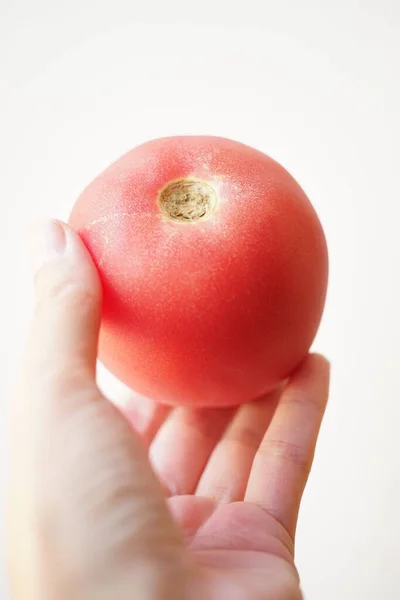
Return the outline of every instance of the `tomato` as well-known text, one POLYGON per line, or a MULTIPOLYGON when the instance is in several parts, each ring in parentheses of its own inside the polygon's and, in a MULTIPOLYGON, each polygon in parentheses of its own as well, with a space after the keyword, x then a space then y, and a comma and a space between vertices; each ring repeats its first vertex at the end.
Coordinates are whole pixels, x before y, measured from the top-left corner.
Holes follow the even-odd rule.
POLYGON ((149 142, 128 152, 91 183, 79 198, 71 214, 70 223, 80 233, 98 268, 105 291, 99 351, 100 360, 122 381, 140 393, 162 403, 192 406, 224 406, 240 404, 260 397, 286 378, 307 354, 317 331, 323 310, 327 286, 328 262, 325 237, 317 215, 302 189, 285 169, 266 155, 245 145, 226 139, 210 137, 172 137, 149 142))

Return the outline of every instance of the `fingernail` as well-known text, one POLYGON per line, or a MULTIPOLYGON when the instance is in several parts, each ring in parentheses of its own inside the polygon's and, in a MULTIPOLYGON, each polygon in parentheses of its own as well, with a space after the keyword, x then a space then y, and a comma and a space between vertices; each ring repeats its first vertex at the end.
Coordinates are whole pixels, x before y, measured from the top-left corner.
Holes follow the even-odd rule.
POLYGON ((45 264, 55 259, 63 254, 66 246, 66 237, 65 230, 62 224, 58 221, 48 219, 35 224, 31 231, 30 240, 30 246, 32 265, 35 272, 45 264))

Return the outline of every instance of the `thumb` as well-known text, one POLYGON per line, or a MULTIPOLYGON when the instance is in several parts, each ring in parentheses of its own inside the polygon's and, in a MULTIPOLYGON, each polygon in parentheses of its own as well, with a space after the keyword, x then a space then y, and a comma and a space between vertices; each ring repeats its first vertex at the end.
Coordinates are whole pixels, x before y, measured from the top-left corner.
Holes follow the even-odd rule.
MULTIPOLYGON (((101 287, 98 274, 88 252, 77 234, 61 223, 50 221, 40 226, 34 233, 34 251, 36 304, 21 378, 14 409, 13 440, 15 444, 10 525, 11 568, 18 585, 26 585, 32 598, 21 558, 21 548, 33 548, 42 586, 51 587, 56 598, 70 597, 125 598, 123 591, 132 596, 132 584, 141 598, 140 586, 155 586, 154 566, 166 565, 171 574, 173 565, 182 565, 184 546, 167 508, 161 488, 150 467, 144 447, 120 412, 102 396, 95 383, 95 369, 101 310, 101 287)), ((32 555, 26 561, 32 571, 32 555)))

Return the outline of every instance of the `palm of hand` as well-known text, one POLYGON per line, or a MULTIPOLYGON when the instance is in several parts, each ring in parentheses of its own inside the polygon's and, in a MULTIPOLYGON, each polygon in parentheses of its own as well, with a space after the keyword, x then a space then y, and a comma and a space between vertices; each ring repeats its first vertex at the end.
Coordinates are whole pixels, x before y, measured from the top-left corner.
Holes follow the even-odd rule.
POLYGON ((300 500, 311 467, 315 445, 326 402, 328 389, 328 367, 325 360, 318 356, 310 356, 283 390, 259 401, 235 409, 213 409, 195 410, 180 408, 167 411, 138 399, 127 415, 135 427, 140 430, 149 446, 149 454, 154 469, 164 486, 173 517, 182 530, 188 549, 200 567, 199 578, 192 583, 191 597, 208 598, 296 600, 301 598, 297 573, 294 564, 294 536, 300 500))
POLYGON ((189 549, 202 569, 200 581, 195 585, 191 597, 197 592, 199 598, 228 598, 233 599, 294 600, 300 599, 298 578, 293 561, 293 543, 285 528, 264 510, 255 504, 244 502, 217 504, 211 498, 191 496, 176 496, 171 498, 172 510, 176 520, 185 533, 189 549))

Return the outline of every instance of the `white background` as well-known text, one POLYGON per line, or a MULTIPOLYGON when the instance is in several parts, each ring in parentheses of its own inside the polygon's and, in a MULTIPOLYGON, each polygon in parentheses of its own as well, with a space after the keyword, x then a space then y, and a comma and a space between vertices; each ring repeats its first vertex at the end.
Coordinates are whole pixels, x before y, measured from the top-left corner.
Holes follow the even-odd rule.
MULTIPOLYGON (((173 134, 215 134, 233 138, 259 148, 281 162, 301 183, 316 207, 326 231, 330 251, 331 271, 328 305, 315 348, 324 351, 333 362, 331 399, 321 436, 314 470, 305 497, 298 531, 297 560, 307 600, 394 600, 400 598, 400 388, 400 280, 399 208, 400 200, 400 87, 400 3, 396 0, 298 1, 246 1, 236 7, 231 0, 118 2, 24 2, 0 0, 0 119, 1 355, 0 371, 4 393, 0 416, 4 441, 6 409, 28 323, 32 297, 24 243, 25 228, 32 219, 44 215, 66 218, 76 197, 89 181, 121 154, 146 139, 173 134)), ((7 456, 3 444, 0 495, 5 496, 7 456)), ((7 598, 4 579, 0 583, 0 598, 7 598)))

